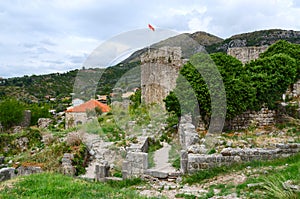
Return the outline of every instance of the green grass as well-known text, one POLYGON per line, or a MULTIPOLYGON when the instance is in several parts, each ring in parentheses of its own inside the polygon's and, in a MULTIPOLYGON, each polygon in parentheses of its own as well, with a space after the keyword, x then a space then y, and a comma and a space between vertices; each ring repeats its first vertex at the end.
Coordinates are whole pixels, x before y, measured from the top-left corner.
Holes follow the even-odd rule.
POLYGON ((180 153, 181 147, 179 143, 175 143, 174 140, 171 144, 171 148, 169 152, 169 161, 172 165, 174 168, 179 169, 180 169, 180 153))
MULTIPOLYGON (((46 173, 41 174, 35 174, 18 178, 12 187, 6 187, 0 191, 0 198, 7 199, 24 198, 41 199, 45 198, 49 199, 66 198, 82 199, 87 198, 99 198, 112 199, 117 198, 122 199, 126 198, 137 199, 147 198, 138 195, 130 186, 138 184, 143 182, 138 179, 116 182, 102 183, 98 183, 88 182, 80 179, 76 179, 66 176, 60 174, 46 173)), ((5 185, 0 183, 0 188, 5 185)))
POLYGON ((281 165, 279 165, 279 160, 275 161, 274 166, 278 166, 285 165, 282 169, 277 170, 274 172, 270 172, 269 174, 261 175, 257 177, 251 177, 247 179, 244 183, 237 186, 236 188, 239 193, 243 193, 248 198, 270 198, 287 199, 300 198, 300 192, 296 193, 290 189, 284 189, 283 184, 281 184, 285 182, 290 179, 295 185, 300 185, 300 156, 299 154, 293 157, 285 159, 281 159, 281 165), (250 183, 263 183, 262 185, 250 188, 246 186, 250 183))
POLYGON ((252 168, 256 168, 272 166, 281 166, 287 164, 290 166, 287 168, 292 168, 293 171, 294 169, 294 174, 298 174, 296 173, 300 171, 296 168, 300 168, 300 153, 297 154, 297 155, 286 158, 284 158, 268 161, 254 161, 246 163, 238 164, 234 164, 230 166, 227 166, 217 167, 205 170, 199 171, 193 174, 184 176, 183 179, 183 183, 193 184, 202 182, 205 180, 210 179, 221 174, 227 173, 231 173, 234 171, 239 171, 249 166, 252 168), (296 169, 290 165, 295 165, 296 169))
POLYGON ((155 151, 163 147, 160 143, 160 141, 158 140, 153 139, 149 139, 148 157, 148 164, 149 168, 151 168, 155 167, 154 156, 155 151))
POLYGON ((288 199, 296 199, 300 197, 300 193, 296 194, 298 193, 294 192, 291 188, 284 188, 282 183, 286 182, 286 181, 291 178, 287 178, 280 174, 276 174, 269 177, 264 178, 264 185, 261 186, 266 190, 267 190, 267 196, 271 197, 269 198, 288 199))

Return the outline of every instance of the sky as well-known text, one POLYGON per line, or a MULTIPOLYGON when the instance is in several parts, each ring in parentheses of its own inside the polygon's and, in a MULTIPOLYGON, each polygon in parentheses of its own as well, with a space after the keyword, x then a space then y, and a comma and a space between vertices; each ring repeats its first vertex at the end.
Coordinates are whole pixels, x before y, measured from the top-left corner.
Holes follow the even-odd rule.
POLYGON ((0 0, 0 77, 6 78, 26 75, 56 73, 81 68, 89 55, 100 45, 111 38, 126 32, 147 27, 148 23, 152 24, 155 28, 167 29, 181 33, 188 32, 205 31, 225 39, 235 34, 273 28, 300 30, 300 0, 294 0, 167 0, 60 0, 0 0))

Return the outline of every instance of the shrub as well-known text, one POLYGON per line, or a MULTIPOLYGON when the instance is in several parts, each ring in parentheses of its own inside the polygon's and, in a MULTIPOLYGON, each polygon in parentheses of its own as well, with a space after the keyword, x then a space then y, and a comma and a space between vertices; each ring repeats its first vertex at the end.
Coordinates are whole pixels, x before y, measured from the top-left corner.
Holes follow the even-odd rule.
POLYGON ((13 126, 13 125, 17 125, 22 121, 24 113, 25 107, 21 102, 14 98, 7 98, 0 102, 0 121, 2 126, 6 129, 7 129, 13 126))

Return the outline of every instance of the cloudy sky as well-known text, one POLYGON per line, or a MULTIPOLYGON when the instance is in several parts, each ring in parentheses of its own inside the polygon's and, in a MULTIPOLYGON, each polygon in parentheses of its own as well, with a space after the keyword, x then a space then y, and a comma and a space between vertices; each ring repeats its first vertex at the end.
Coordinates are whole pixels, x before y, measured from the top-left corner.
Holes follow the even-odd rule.
POLYGON ((77 68, 81 68, 88 55, 103 42, 119 34, 137 29, 146 28, 149 22, 157 28, 169 29, 178 32, 186 32, 205 31, 223 38, 239 33, 265 29, 275 28, 300 30, 300 1, 296 0, 190 0, 90 0, 31 0, 27 1, 23 0, 0 0, 0 77, 10 77, 68 71, 77 68))

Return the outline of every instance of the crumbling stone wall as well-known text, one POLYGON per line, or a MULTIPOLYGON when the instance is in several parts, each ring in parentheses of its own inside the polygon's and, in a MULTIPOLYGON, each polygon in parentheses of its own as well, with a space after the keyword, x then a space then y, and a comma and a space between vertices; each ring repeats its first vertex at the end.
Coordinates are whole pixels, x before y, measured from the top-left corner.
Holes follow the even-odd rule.
POLYGON ((232 56, 236 58, 242 62, 244 64, 252 60, 259 58, 259 54, 260 54, 265 51, 269 47, 267 46, 253 46, 249 47, 240 47, 228 48, 227 53, 227 54, 232 56))
POLYGON ((24 114, 23 117, 23 118, 19 125, 22 127, 29 127, 31 122, 31 111, 29 110, 25 110, 23 114, 24 114))
POLYGON ((145 173, 145 172, 148 168, 148 156, 149 138, 147 137, 140 137, 139 143, 133 145, 128 148, 127 149, 127 153, 126 158, 123 162, 122 167, 122 173, 123 179, 125 179, 135 177, 139 177, 145 173))
POLYGON ((234 118, 230 120, 226 121, 224 129, 233 130, 237 130, 246 129, 250 127, 251 125, 256 127, 260 127, 272 125, 275 123, 276 113, 274 110, 270 110, 267 108, 262 108, 261 110, 257 112, 255 111, 248 111, 242 114, 237 116, 234 118))
POLYGON ((146 53, 141 56, 141 80, 142 100, 147 104, 155 103, 159 104, 163 104, 163 99, 165 99, 169 92, 175 88, 176 84, 176 80, 178 76, 180 68, 183 66, 184 61, 182 57, 181 47, 171 47, 165 46, 167 47, 162 47, 156 50, 150 50, 146 53))
POLYGON ((221 151, 221 154, 213 154, 209 155, 201 154, 189 154, 185 153, 184 155, 187 156, 182 164, 183 164, 182 168, 188 173, 192 173, 199 170, 206 169, 219 166, 227 165, 227 166, 231 165, 235 163, 247 162, 257 160, 268 160, 285 157, 288 157, 295 154, 300 152, 300 143, 291 143, 289 144, 277 144, 273 149, 253 148, 247 148, 243 149, 239 148, 226 148, 221 151))
MULTIPOLYGON (((190 116, 183 116, 179 128, 179 134, 180 142, 182 147, 181 154, 181 173, 192 173, 199 170, 211 168, 225 165, 228 166, 237 163, 247 162, 257 160, 269 160, 283 157, 287 157, 295 154, 300 152, 300 143, 276 144, 269 148, 226 148, 222 150, 219 154, 212 154, 208 155, 206 146, 203 144, 201 144, 202 140, 200 140, 192 124, 190 116)), ((265 108, 259 112, 260 114, 254 113, 251 117, 256 119, 261 125, 267 125, 266 121, 273 122, 265 118, 274 117, 275 112, 265 108)), ((248 118, 244 120, 249 120, 249 114, 247 112, 248 118)), ((208 137, 205 137, 206 141, 207 141, 208 137)))
POLYGON ((18 169, 12 167, 8 167, 0 169, 0 182, 3 181, 11 179, 17 176, 29 175, 32 174, 36 173, 40 173, 42 172, 42 168, 38 166, 21 166, 17 168, 18 169))
POLYGON ((95 176, 96 174, 95 180, 98 181, 105 181, 107 176, 108 177, 109 177, 109 173, 110 167, 108 163, 109 162, 104 160, 102 161, 98 164, 96 164, 95 169, 95 176))
POLYGON ((84 111, 83 113, 79 112, 66 112, 65 121, 66 121, 65 126, 66 129, 70 128, 86 123, 88 120, 87 114, 84 111))
POLYGON ((67 175, 74 176, 76 171, 75 167, 72 164, 72 160, 74 159, 74 155, 70 153, 64 153, 63 157, 61 161, 62 161, 62 171, 64 175, 67 175))
POLYGON ((148 168, 148 153, 140 152, 128 152, 125 161, 123 161, 122 170, 122 174, 124 179, 130 178, 133 177, 139 177, 144 174, 144 173, 148 168))

